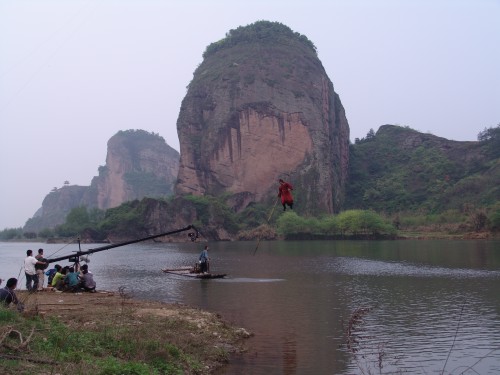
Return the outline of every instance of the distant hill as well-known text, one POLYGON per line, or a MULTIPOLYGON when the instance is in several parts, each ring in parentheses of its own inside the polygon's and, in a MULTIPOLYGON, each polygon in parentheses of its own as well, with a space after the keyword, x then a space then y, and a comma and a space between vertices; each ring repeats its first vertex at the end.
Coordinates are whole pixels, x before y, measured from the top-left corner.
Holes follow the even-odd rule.
POLYGON ((24 228, 24 232, 36 232, 46 228, 52 228, 65 222, 67 214, 75 207, 83 206, 90 208, 106 209, 116 207, 125 202, 146 197, 166 197, 173 194, 173 189, 177 176, 179 161, 179 153, 168 145, 161 136, 142 130, 127 130, 118 132, 108 142, 106 165, 99 167, 99 175, 93 178, 90 186, 66 185, 60 188, 56 188, 46 196, 42 203, 42 207, 35 213, 34 217, 28 220, 24 228))
POLYGON ((424 134, 406 127, 383 125, 376 133, 370 132, 365 139, 358 140, 350 148, 350 163, 345 208, 361 208, 391 213, 408 211, 431 212, 439 212, 450 209, 464 210, 468 207, 482 207, 492 205, 500 200, 500 147, 492 143, 499 140, 486 138, 481 142, 466 142, 452 141, 429 134, 424 134))

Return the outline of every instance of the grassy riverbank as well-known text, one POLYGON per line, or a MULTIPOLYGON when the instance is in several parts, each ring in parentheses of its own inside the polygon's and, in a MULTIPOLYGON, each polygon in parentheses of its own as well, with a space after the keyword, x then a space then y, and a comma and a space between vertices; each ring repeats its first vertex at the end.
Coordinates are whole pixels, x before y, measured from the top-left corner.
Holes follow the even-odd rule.
POLYGON ((18 298, 25 301, 25 311, 21 314, 14 309, 0 308, 0 374, 55 374, 60 373, 108 375, 129 374, 212 374, 227 362, 229 354, 243 351, 243 341, 249 334, 243 329, 229 326, 218 315, 179 305, 133 300, 123 293, 86 293, 80 294, 45 292, 30 295, 19 291, 18 298))

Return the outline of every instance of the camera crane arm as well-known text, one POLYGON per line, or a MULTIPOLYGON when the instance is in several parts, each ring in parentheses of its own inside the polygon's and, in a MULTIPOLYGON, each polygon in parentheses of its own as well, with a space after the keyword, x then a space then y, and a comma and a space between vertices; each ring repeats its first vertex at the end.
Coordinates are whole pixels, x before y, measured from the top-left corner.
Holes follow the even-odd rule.
POLYGON ((189 233, 188 235, 193 243, 199 236, 199 231, 192 225, 188 225, 187 227, 167 232, 149 236, 142 238, 118 243, 96 248, 83 251, 79 250, 73 254, 54 258, 50 259, 46 259, 48 263, 52 263, 67 259, 71 261, 76 261, 78 264, 79 256, 86 255, 114 248, 136 243, 153 239, 164 236, 172 235, 186 231, 194 230, 194 233, 189 233), (69 258, 73 258, 72 260, 69 258))

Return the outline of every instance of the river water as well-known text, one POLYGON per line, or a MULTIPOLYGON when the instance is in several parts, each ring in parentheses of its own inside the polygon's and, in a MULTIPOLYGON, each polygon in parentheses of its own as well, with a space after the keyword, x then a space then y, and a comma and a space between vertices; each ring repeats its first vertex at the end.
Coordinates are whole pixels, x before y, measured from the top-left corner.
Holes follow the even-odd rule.
MULTIPOLYGON (((397 373, 432 374, 500 374, 500 241, 309 241, 305 242, 262 242, 254 257, 255 242, 222 242, 210 244, 211 268, 213 272, 227 273, 229 278, 221 280, 194 280, 160 272, 161 268, 188 265, 196 261, 203 244, 137 244, 93 254, 89 266, 100 289, 116 290, 123 285, 130 294, 138 298, 182 303, 219 313, 229 322, 244 327, 255 334, 247 343, 249 350, 244 355, 233 357, 223 374, 390 374, 397 373), (351 319, 357 310, 359 319, 351 319), (351 334, 345 334, 350 324, 351 334)), ((60 249, 63 245, 0 243, 0 278, 18 277, 26 249, 43 247, 47 256, 60 249)), ((77 250, 76 245, 71 245, 58 252, 57 256, 77 250)), ((99 246, 84 245, 85 249, 99 246)))

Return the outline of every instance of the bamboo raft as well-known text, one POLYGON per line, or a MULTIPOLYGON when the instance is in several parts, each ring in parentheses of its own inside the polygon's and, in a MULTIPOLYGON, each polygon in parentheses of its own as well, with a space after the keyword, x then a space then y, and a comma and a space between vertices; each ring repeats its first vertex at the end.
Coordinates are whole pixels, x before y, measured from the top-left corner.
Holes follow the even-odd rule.
POLYGON ((215 279, 224 278, 227 274, 216 274, 208 272, 209 273, 202 273, 197 270, 193 267, 185 266, 187 267, 183 267, 172 269, 162 269, 163 272, 166 273, 182 276, 200 279, 215 279))

